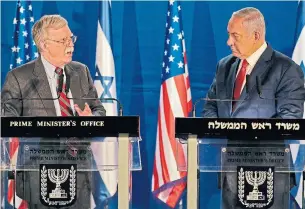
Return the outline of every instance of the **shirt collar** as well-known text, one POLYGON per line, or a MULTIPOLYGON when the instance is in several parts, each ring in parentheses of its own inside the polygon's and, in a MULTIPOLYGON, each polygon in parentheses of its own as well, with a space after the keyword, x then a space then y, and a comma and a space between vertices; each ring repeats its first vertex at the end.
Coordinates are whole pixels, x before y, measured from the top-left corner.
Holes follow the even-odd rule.
POLYGON ((251 55, 246 59, 250 66, 254 67, 258 60, 265 50, 266 50, 267 46, 267 45, 265 41, 264 44, 251 55))
MULTIPOLYGON (((49 62, 41 55, 41 59, 46 72, 48 78, 54 78, 55 75, 55 71, 56 67, 49 62)), ((61 68, 64 69, 64 66, 61 66, 61 68)), ((65 74, 64 70, 63 70, 63 74, 65 74)))

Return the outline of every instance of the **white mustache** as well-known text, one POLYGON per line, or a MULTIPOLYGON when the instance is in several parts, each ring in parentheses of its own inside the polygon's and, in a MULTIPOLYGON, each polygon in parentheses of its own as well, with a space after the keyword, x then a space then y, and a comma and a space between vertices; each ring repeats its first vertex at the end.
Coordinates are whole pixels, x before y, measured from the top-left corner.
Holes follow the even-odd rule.
POLYGON ((72 54, 74 51, 74 47, 68 47, 67 49, 66 47, 65 53, 71 52, 72 54))

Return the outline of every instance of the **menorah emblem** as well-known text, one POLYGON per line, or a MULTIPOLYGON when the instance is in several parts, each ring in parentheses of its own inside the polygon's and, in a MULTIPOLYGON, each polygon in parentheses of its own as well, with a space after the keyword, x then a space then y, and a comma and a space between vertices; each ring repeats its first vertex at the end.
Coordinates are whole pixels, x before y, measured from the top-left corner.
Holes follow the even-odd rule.
POLYGON ((237 166, 237 186, 238 192, 237 190, 238 205, 245 209, 250 209, 248 208, 257 209, 266 209, 272 206, 274 199, 274 167, 260 166, 237 166))
POLYGON ((264 171, 246 171, 245 174, 246 179, 249 184, 253 186, 253 188, 252 193, 251 191, 247 197, 247 200, 265 200, 265 196, 261 193, 263 192, 259 192, 258 187, 259 186, 263 184, 266 180, 266 172, 264 171))
POLYGON ((53 191, 52 189, 52 193, 49 194, 49 198, 67 198, 67 195, 63 189, 62 190, 60 184, 64 183, 67 179, 69 175, 69 169, 49 169, 48 172, 48 176, 51 182, 56 184, 56 187, 53 191))
POLYGON ((42 204, 48 207, 50 206, 59 208, 60 207, 67 207, 73 205, 76 201, 76 196, 77 174, 77 164, 40 164, 40 200, 42 204))

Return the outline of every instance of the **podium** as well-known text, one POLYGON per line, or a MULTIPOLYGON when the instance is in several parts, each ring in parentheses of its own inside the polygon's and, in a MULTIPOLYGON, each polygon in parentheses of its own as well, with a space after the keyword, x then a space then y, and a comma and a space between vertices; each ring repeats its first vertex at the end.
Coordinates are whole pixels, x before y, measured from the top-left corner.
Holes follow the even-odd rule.
POLYGON ((10 200, 2 202, 3 207, 19 204, 21 198, 34 208, 61 208, 86 209, 97 207, 97 198, 108 198, 108 194, 118 192, 118 209, 128 209, 131 197, 130 172, 142 170, 139 142, 141 140, 139 126, 139 116, 116 116, 99 117, 1 117, 1 185, 8 185, 1 188, 1 193, 9 196, 10 200), (103 181, 104 191, 98 186, 103 181), (100 196, 94 196, 94 191, 99 191, 100 196))
MULTIPOLYGON (((177 142, 183 145, 187 151, 187 161, 183 164, 178 164, 178 170, 187 171, 187 209, 193 209, 198 208, 198 198, 199 194, 198 181, 198 172, 211 173, 216 176, 217 181, 214 185, 215 189, 220 192, 219 205, 213 206, 199 207, 207 209, 230 208, 240 209, 241 208, 282 208, 289 209, 293 203, 290 198, 292 190, 298 190, 299 194, 299 201, 304 202, 304 187, 295 188, 295 182, 297 185, 304 180, 300 178, 304 170, 305 155, 304 154, 305 147, 299 140, 305 140, 305 120, 299 119, 246 119, 236 118, 232 119, 226 118, 196 118, 175 118, 175 127, 177 142)), ((209 191, 200 191, 200 196, 209 195, 209 191)), ((208 178, 207 182, 212 182, 208 178)))

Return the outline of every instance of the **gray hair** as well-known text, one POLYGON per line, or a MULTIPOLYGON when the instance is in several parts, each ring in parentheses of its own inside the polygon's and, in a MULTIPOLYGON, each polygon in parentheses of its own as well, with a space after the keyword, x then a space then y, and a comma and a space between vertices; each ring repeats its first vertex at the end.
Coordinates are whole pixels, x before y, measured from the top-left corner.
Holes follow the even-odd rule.
POLYGON ((243 24, 247 29, 249 33, 258 32, 262 35, 263 38, 265 38, 266 30, 264 17, 262 13, 257 9, 252 7, 246 7, 248 8, 244 8, 233 13, 232 16, 244 19, 243 24))
POLYGON ((34 41, 39 51, 40 51, 40 42, 44 40, 47 36, 47 30, 48 28, 59 29, 67 25, 69 25, 68 24, 65 18, 64 18, 59 15, 44 15, 33 25, 32 29, 32 33, 34 41))

